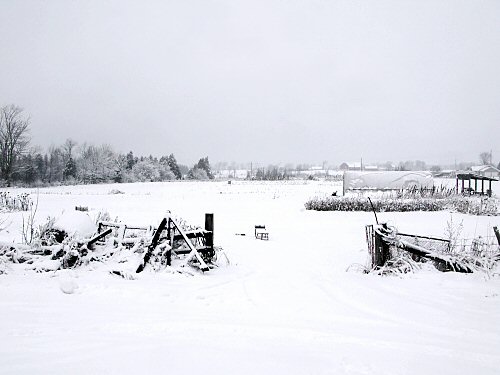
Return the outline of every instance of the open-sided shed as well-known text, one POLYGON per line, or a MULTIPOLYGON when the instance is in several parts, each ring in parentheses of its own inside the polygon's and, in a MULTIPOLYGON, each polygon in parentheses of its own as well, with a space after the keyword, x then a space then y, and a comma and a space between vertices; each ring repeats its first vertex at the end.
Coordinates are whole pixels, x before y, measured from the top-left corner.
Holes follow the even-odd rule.
POLYGON ((471 171, 464 172, 458 172, 456 176, 456 192, 464 194, 473 194, 486 195, 491 196, 492 192, 492 188, 491 187, 492 181, 499 181, 496 178, 483 176, 471 171), (485 191, 485 180, 488 184, 488 187, 485 191), (468 181, 468 184, 465 182, 468 181), (480 187, 479 185, 480 180, 480 187))

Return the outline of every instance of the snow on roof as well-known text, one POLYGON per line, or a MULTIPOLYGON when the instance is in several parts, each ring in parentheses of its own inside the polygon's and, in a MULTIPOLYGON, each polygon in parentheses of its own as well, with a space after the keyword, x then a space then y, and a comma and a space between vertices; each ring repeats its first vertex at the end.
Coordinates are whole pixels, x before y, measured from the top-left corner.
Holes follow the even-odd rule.
POLYGON ((471 170, 475 172, 480 172, 491 171, 500 172, 500 170, 497 168, 493 166, 489 165, 483 165, 479 166, 473 166, 472 165, 471 170))

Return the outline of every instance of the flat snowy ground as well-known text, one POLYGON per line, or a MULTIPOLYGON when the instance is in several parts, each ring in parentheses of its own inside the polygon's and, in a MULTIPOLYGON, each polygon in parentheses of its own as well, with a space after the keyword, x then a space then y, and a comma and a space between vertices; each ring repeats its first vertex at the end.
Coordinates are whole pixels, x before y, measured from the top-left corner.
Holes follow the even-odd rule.
MULTIPOLYGON (((215 243, 225 249, 232 264, 204 273, 185 274, 144 272, 135 280, 127 280, 107 274, 105 266, 38 274, 14 267, 0 277, 0 374, 126 374, 130 373, 215 374, 498 374, 500 370, 500 276, 488 278, 483 274, 442 273, 428 269, 401 277, 380 277, 347 270, 352 264, 366 264, 365 225, 375 222, 372 213, 311 212, 304 209, 304 202, 312 196, 328 194, 341 187, 329 182, 254 183, 234 182, 230 185, 225 182, 186 182, 65 187, 40 189, 37 218, 40 223, 78 205, 88 206, 92 217, 104 210, 128 224, 157 225, 167 210, 193 224, 203 225, 205 212, 215 214, 215 243), (254 224, 265 224, 270 234, 269 242, 253 239, 254 224), (125 194, 108 194, 113 189, 120 189, 125 194)), ((399 230, 412 233, 443 236, 447 221, 464 222, 463 236, 484 235, 500 222, 499 217, 476 217, 446 212, 418 213, 380 213, 378 219, 397 226, 399 230)), ((0 240, 20 242, 21 212, 2 215, 9 226, 0 233, 0 240)), ((13 189, 14 194, 26 191, 13 189)))

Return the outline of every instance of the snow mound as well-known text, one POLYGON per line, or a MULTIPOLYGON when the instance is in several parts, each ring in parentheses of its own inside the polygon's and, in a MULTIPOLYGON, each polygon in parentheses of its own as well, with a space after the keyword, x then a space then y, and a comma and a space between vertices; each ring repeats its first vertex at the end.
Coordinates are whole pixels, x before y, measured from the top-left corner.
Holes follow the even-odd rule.
POLYGON ((55 221, 53 228, 66 232, 69 235, 73 235, 81 237, 88 237, 95 233, 97 229, 96 224, 92 220, 87 213, 80 211, 71 211, 63 212, 61 216, 55 221))
POLYGON ((76 293, 79 286, 75 279, 78 277, 76 273, 71 270, 60 270, 62 271, 58 271, 59 280, 58 281, 59 287, 61 291, 65 294, 72 294, 76 293))
POLYGON ((59 286, 60 288, 63 293, 68 294, 74 294, 77 289, 78 289, 78 285, 73 279, 65 278, 61 280, 60 279, 59 286))

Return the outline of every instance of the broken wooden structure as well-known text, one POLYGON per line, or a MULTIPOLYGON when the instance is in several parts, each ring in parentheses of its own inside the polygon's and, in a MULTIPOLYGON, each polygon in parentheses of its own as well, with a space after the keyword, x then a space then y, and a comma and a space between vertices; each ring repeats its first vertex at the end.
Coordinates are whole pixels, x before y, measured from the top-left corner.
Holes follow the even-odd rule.
POLYGON ((137 273, 142 272, 152 257, 161 257, 164 264, 170 267, 173 256, 184 257, 184 264, 190 264, 195 266, 204 272, 211 268, 211 263, 215 255, 213 236, 214 223, 213 214, 205 214, 205 229, 186 230, 174 219, 170 216, 163 218, 158 227, 149 227, 128 226, 124 224, 109 222, 99 222, 98 229, 98 234, 89 242, 91 246, 99 241, 103 242, 108 235, 114 233, 113 237, 116 244, 128 247, 143 247, 142 257, 136 270, 137 273), (143 246, 136 246, 146 238, 149 239, 143 246))
POLYGON ((400 251, 406 251, 416 262, 424 259, 433 261, 438 269, 442 271, 452 271, 466 273, 470 273, 474 271, 467 263, 450 253, 451 248, 451 244, 449 240, 433 237, 408 234, 398 233, 395 228, 390 227, 386 224, 377 225, 366 225, 366 237, 369 251, 371 258, 371 268, 376 270, 383 267, 395 256, 395 252, 400 251))
POLYGON ((217 266, 218 255, 226 256, 220 249, 214 246, 214 214, 205 214, 205 229, 195 228, 168 215, 162 219, 158 227, 148 226, 143 227, 131 226, 121 223, 102 221, 98 223, 97 232, 89 238, 76 236, 59 227, 54 227, 54 220, 50 220, 40 233, 39 241, 32 245, 9 244, 0 247, 0 263, 5 261, 25 265, 27 269, 31 269, 37 272, 46 272, 100 263, 112 266, 110 273, 134 280, 134 274, 141 272, 147 267, 156 271, 191 273, 187 270, 176 267, 166 268, 175 262, 174 266, 182 266, 189 265, 197 268, 204 272, 217 266))

